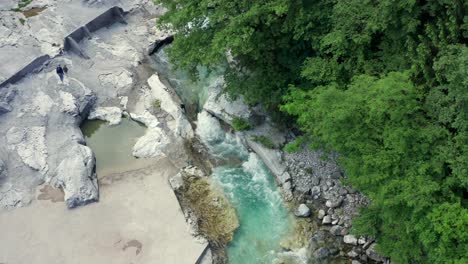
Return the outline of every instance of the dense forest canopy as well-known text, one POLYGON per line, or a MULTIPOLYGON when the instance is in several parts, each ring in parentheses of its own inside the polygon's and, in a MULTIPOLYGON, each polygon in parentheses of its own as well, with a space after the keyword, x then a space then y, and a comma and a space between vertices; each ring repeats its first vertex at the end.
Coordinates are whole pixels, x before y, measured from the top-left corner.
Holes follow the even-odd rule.
POLYGON ((354 223, 354 232, 374 236, 378 239, 380 251, 398 263, 468 263, 468 47, 468 3, 463 0, 314 0, 269 0, 257 1, 235 0, 158 0, 169 10, 159 21, 161 25, 172 28, 177 34, 169 53, 176 66, 195 72, 199 65, 214 68, 225 62, 227 53, 235 60, 225 71, 226 89, 233 96, 242 95, 252 104, 260 103, 274 114, 282 111, 283 118, 292 118, 304 134, 302 140, 314 139, 312 145, 341 153, 340 163, 346 171, 348 183, 371 198, 372 204, 361 211, 361 215, 354 223))

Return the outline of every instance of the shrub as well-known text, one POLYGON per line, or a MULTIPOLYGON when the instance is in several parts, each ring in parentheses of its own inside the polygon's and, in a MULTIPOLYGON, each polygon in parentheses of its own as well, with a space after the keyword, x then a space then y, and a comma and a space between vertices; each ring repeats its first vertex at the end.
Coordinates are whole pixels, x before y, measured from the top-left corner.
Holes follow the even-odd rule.
POLYGON ((161 107, 161 101, 158 99, 156 99, 153 104, 153 105, 156 109, 160 109, 161 107))
POLYGON ((246 120, 242 118, 238 117, 234 117, 232 121, 232 128, 233 126, 234 130, 239 131, 249 130, 251 127, 250 123, 246 120))
POLYGON ((289 153, 293 153, 298 151, 301 147, 305 141, 306 140, 302 137, 298 137, 293 141, 287 144, 283 149, 289 153))

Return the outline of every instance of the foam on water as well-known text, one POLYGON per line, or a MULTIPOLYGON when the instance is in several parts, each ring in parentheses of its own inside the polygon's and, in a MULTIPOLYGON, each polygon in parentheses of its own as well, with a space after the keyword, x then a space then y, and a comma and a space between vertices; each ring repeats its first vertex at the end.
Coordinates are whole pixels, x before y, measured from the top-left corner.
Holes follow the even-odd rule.
POLYGON ((232 156, 235 156, 241 159, 244 159, 248 157, 248 152, 247 150, 236 136, 230 133, 225 133, 220 124, 219 120, 204 111, 199 113, 197 119, 197 127, 196 132, 200 137, 205 144, 210 149, 210 153, 214 156, 221 159, 227 159, 232 156))
POLYGON ((228 263, 233 264, 258 263, 272 263, 281 251, 280 243, 292 230, 292 219, 283 202, 282 198, 271 174, 257 155, 249 152, 235 135, 224 132, 217 119, 205 112, 198 114, 198 124, 197 133, 205 144, 209 147, 211 154, 217 157, 224 157, 228 154, 233 155, 242 160, 242 164, 235 166, 231 165, 218 167, 213 170, 212 178, 215 184, 219 185, 235 208, 239 217, 240 227, 236 232, 233 240, 228 246, 227 252, 228 256, 228 263))

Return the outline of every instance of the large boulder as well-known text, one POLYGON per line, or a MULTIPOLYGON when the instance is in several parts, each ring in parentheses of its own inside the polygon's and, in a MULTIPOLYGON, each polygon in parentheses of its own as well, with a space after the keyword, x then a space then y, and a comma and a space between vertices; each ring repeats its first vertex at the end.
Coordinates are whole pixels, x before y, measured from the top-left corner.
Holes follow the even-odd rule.
POLYGON ((224 80, 220 78, 208 89, 209 93, 208 98, 206 102, 203 107, 205 110, 226 122, 226 123, 231 124, 234 117, 239 117, 245 119, 249 119, 251 115, 251 111, 247 104, 244 103, 244 102, 241 96, 235 100, 230 99, 227 94, 223 93, 224 80))
POLYGON ((64 158, 57 167, 54 186, 63 188, 65 194, 64 198, 66 203, 69 208, 73 208, 77 206, 85 205, 91 202, 97 201, 99 197, 97 179, 95 171, 95 158, 93 153, 89 147, 75 143, 68 148, 63 154, 64 158))
POLYGON ((170 139, 163 130, 158 127, 153 127, 155 128, 148 129, 146 133, 143 137, 139 138, 137 142, 133 148, 133 156, 140 158, 147 158, 160 156, 165 155, 164 150, 168 145, 171 142, 170 139))
POLYGON ((328 200, 327 200, 325 205, 330 208, 335 208, 339 207, 342 203, 344 199, 344 198, 340 196, 340 197, 328 200))
POLYGON ((353 245, 357 245, 357 243, 358 239, 353 235, 352 235, 348 234, 350 235, 345 235, 343 239, 344 243, 353 245))
POLYGON ((377 245, 378 244, 374 243, 366 250, 366 255, 371 259, 377 262, 384 262, 385 260, 385 258, 380 255, 376 250, 377 245))
POLYGON ((297 209, 296 208, 295 215, 298 217, 309 217, 311 213, 310 209, 307 205, 303 204, 300 204, 297 209))
POLYGON ((120 123, 121 121, 122 116, 122 112, 120 108, 116 107, 98 107, 94 109, 89 113, 88 119, 92 120, 94 119, 98 119, 103 121, 107 121, 110 125, 116 125, 120 123))
POLYGON ((160 81, 159 76, 155 74, 150 78, 148 79, 148 83, 151 88, 152 94, 155 100, 159 100, 160 108, 169 114, 173 117, 175 121, 175 125, 168 124, 170 129, 173 130, 176 136, 180 136, 187 139, 193 138, 194 134, 192 127, 190 123, 186 117, 181 105, 182 104, 175 92, 169 89, 160 81))

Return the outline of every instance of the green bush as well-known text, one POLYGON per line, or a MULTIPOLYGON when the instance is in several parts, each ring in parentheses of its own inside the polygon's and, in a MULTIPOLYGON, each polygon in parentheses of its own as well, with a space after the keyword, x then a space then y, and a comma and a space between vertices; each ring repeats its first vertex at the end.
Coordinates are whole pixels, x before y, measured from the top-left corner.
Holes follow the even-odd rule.
POLYGON ((251 127, 250 123, 246 120, 242 118, 238 117, 234 117, 232 121, 232 128, 233 126, 234 130, 239 131, 249 130, 251 127))
POLYGON ((283 149, 289 153, 293 153, 299 151, 301 147, 305 141, 305 138, 301 137, 298 137, 293 141, 287 144, 283 149))
POLYGON ((156 109, 160 109, 161 107, 161 101, 158 99, 156 99, 153 104, 153 105, 156 109))
POLYGON ((252 140, 259 143, 268 148, 273 149, 276 147, 274 143, 267 137, 263 135, 257 135, 252 137, 252 140))

